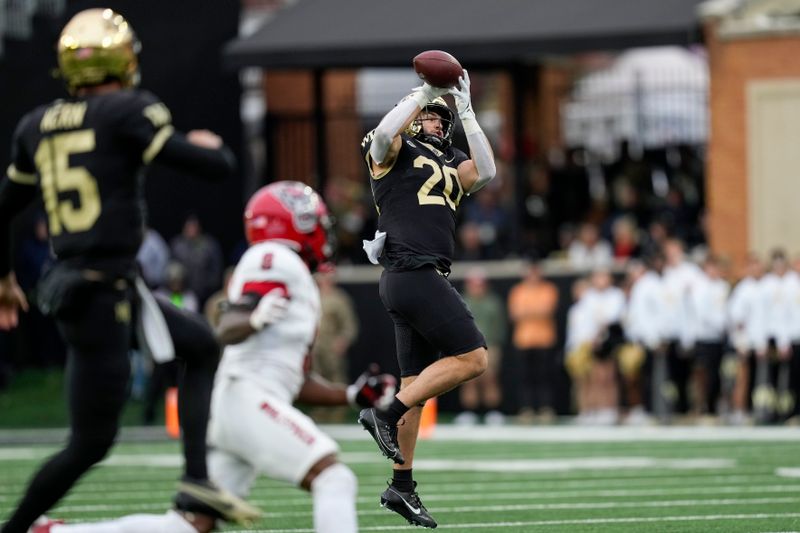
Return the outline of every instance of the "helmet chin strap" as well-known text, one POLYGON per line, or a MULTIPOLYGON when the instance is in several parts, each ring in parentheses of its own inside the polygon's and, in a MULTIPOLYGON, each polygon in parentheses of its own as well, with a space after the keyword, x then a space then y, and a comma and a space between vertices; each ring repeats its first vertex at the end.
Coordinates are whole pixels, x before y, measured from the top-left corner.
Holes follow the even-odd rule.
POLYGON ((440 150, 444 150, 450 146, 449 140, 444 137, 439 136, 434 134, 423 133, 419 133, 416 137, 420 142, 431 144, 440 150))

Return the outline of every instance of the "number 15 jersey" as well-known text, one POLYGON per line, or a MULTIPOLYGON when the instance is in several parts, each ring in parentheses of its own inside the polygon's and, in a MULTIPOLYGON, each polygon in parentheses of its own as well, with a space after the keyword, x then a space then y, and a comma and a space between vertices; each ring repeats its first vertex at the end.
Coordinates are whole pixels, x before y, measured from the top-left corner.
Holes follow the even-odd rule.
POLYGON ((78 257, 119 258, 132 263, 142 239, 143 225, 142 171, 156 156, 173 132, 170 114, 165 105, 149 92, 131 89, 85 97, 60 100, 37 108, 23 117, 15 133, 12 148, 12 163, 8 171, 9 179, 21 184, 40 187, 48 219, 53 248, 60 260, 78 257))
POLYGON ((393 164, 376 175, 372 170, 372 162, 369 151, 374 135, 374 130, 366 135, 361 144, 361 149, 371 176, 371 187, 375 203, 379 214, 378 229, 387 233, 386 243, 380 259, 381 264, 389 271, 414 270, 429 263, 442 273, 449 273, 455 246, 455 213, 464 193, 458 177, 457 166, 470 158, 463 152, 451 146, 443 152, 404 133, 401 134, 402 145, 393 164))

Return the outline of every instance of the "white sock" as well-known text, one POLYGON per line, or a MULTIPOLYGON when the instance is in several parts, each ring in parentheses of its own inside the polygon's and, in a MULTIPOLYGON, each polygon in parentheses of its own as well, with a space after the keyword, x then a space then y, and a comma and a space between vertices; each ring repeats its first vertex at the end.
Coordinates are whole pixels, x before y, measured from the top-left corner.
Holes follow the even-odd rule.
POLYGON ((51 528, 51 533, 197 533, 196 529, 179 514, 171 510, 164 514, 160 515, 144 514, 130 515, 118 519, 84 524, 74 524, 56 525, 51 528))
POLYGON ((357 480, 352 471, 345 464, 337 463, 322 471, 312 482, 311 489, 313 500, 314 526, 316 533, 354 533, 358 531, 356 510, 357 480))

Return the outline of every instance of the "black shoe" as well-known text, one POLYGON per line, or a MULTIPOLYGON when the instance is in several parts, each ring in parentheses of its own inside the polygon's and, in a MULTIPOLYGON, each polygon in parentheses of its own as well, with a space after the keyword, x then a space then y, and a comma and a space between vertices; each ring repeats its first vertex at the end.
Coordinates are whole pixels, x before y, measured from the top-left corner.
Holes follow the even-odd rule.
POLYGON ((383 455, 392 460, 398 464, 404 464, 405 461, 400 450, 397 438, 397 426, 386 422, 378 416, 375 408, 365 408, 359 414, 358 421, 373 437, 383 455))
POLYGON ((183 478, 178 485, 178 492, 174 499, 176 510, 201 514, 226 521, 249 525, 261 516, 261 511, 233 494, 218 487, 209 481, 183 478))
POLYGON ((414 490, 407 492, 401 491, 391 485, 382 493, 380 501, 382 506, 399 514, 407 520, 410 524, 427 528, 437 528, 437 523, 429 514, 419 498, 415 489, 418 483, 414 482, 414 490))

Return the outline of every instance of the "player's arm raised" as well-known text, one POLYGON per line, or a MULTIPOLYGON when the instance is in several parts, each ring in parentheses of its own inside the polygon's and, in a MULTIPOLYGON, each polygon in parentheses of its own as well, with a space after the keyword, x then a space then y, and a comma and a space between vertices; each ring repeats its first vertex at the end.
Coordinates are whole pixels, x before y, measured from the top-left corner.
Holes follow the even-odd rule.
POLYGON ((459 80, 459 86, 453 88, 449 91, 454 97, 458 112, 468 143, 471 159, 463 162, 458 167, 459 179, 465 191, 469 194, 476 192, 482 188, 493 179, 496 173, 496 169, 493 152, 489 142, 477 121, 471 103, 469 72, 464 68, 463 75, 459 80))
POLYGON ((369 151, 373 170, 378 170, 390 166, 394 161, 401 147, 401 139, 400 135, 417 116, 424 107, 435 98, 447 93, 448 89, 437 88, 425 83, 420 87, 415 88, 410 95, 404 98, 391 110, 384 116, 374 131, 374 136, 369 151))
POLYGON ((235 344, 242 342, 254 333, 284 318, 289 305, 289 299, 285 296, 285 292, 278 289, 275 289, 261 296, 254 293, 246 293, 239 302, 225 303, 215 332, 219 341, 222 345, 235 344))

